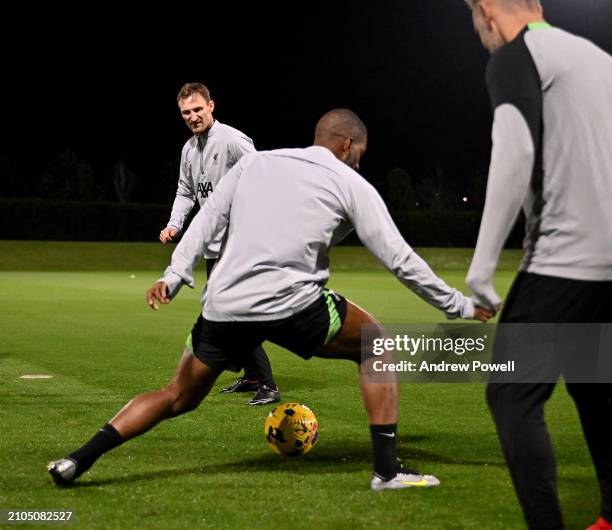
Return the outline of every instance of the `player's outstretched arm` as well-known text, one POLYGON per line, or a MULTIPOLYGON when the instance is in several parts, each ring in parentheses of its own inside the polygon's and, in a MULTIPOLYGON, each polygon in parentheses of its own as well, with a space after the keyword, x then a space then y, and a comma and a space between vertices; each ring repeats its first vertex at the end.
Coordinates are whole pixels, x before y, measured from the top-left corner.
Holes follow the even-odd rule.
POLYGON ((158 281, 146 292, 146 297, 148 305, 154 310, 158 310, 159 307, 157 303, 158 302, 162 304, 167 304, 171 301, 167 294, 167 286, 164 282, 158 281))
POLYGON ((473 300, 447 284, 433 272, 429 266, 408 244, 403 238, 392 219, 382 199, 376 190, 364 180, 360 178, 352 180, 350 202, 347 208, 347 213, 362 242, 400 281, 428 303, 445 313, 446 317, 452 319, 457 317, 487 321, 495 311, 485 311, 482 307, 476 308, 473 300))

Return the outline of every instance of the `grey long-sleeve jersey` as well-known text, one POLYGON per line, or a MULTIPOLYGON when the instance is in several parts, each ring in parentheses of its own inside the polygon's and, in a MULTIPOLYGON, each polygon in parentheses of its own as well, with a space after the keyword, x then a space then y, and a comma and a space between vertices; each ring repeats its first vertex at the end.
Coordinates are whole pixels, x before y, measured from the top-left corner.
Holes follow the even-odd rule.
MULTIPOLYGON (((243 155, 255 151, 253 141, 239 130, 215 121, 207 133, 201 136, 192 136, 183 147, 181 155, 179 181, 170 219, 167 225, 176 229, 181 233, 185 222, 197 199, 201 207, 214 192, 221 179, 236 163, 243 155)), ((220 233, 218 238, 210 242, 203 255, 207 258, 216 258, 220 249, 223 233, 220 233)))
POLYGON ((598 281, 612 280, 612 58, 590 42, 544 23, 531 25, 493 55, 487 69, 487 84, 494 112, 493 145, 485 205, 475 254, 466 281, 482 304, 496 306, 500 301, 491 283, 502 248, 522 206, 526 219, 526 233, 521 270, 538 274, 579 280, 598 281))
POLYGON ((367 248, 410 289, 451 318, 457 317, 472 318, 474 311, 472 301, 437 277, 428 266, 402 238, 380 196, 372 186, 324 147, 314 146, 304 149, 286 149, 246 155, 225 175, 217 189, 194 219, 172 256, 172 261, 161 281, 167 283, 169 295, 174 297, 182 284, 194 285, 193 270, 207 243, 229 224, 226 243, 219 261, 206 285, 202 300, 204 318, 214 321, 276 320, 297 313, 315 301, 329 277, 328 250, 334 239, 345 234, 347 225, 352 225, 367 248))

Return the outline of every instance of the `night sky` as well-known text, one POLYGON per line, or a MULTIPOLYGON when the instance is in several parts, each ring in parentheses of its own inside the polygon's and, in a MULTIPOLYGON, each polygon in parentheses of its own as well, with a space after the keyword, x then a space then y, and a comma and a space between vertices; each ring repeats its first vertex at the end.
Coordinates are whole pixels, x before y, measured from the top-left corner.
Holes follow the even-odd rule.
MULTIPOLYGON (((311 145, 315 121, 328 109, 343 106, 356 111, 370 129, 369 149, 362 163, 362 172, 376 180, 397 166, 416 173, 438 161, 453 178, 463 178, 488 161, 491 115, 483 81, 487 56, 472 29, 471 15, 462 0, 415 0, 367 2, 257 2, 245 7, 237 3, 187 3, 169 8, 144 9, 138 16, 107 4, 81 12, 39 11, 34 20, 25 13, 3 20, 13 31, 3 33, 2 130, 1 157, 25 178, 43 171, 49 159, 60 149, 70 149, 92 165, 96 179, 106 179, 120 158, 137 174, 141 183, 136 199, 151 200, 161 197, 146 189, 157 186, 161 177, 171 180, 169 189, 176 185, 178 155, 189 134, 178 112, 174 98, 184 81, 201 81, 209 86, 216 104, 215 118, 246 132, 260 149, 311 145)), ((547 18, 553 24, 587 37, 612 53, 612 0, 543 0, 547 18)))

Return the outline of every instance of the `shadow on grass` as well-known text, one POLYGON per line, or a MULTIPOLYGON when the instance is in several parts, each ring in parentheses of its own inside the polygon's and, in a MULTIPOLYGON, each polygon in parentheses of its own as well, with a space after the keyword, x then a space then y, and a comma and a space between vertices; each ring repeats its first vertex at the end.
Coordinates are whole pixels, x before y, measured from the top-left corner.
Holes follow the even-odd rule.
MULTIPOLYGON (((91 487, 118 484, 134 483, 142 481, 172 479, 196 475, 212 475, 232 473, 269 472, 298 474, 349 473, 358 473, 371 469, 371 450, 369 445, 356 445, 352 447, 345 444, 341 446, 328 446, 324 448, 316 448, 314 452, 300 458, 283 458, 271 453, 252 458, 219 464, 214 463, 184 468, 168 469, 99 480, 77 482, 69 487, 91 487)), ((468 466, 483 466, 502 467, 506 464, 500 461, 468 460, 470 459, 452 458, 414 447, 404 450, 398 451, 406 468, 419 468, 425 463, 432 463, 468 466)), ((414 444, 428 439, 428 436, 415 436, 406 435, 397 437, 400 444, 414 444)))

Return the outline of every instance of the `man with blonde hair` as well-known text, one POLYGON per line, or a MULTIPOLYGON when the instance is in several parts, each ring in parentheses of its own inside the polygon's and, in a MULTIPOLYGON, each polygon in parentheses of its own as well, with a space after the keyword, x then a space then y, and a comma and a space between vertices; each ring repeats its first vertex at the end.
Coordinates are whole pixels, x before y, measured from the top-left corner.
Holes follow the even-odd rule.
MULTIPOLYGON (((494 113, 492 154, 484 210, 477 245, 467 281, 480 305, 496 309, 500 302, 492 281, 500 252, 522 206, 526 219, 524 257, 499 321, 503 323, 612 323, 612 87, 612 58, 590 42, 548 25, 538 0, 467 0, 482 44, 493 54, 487 68, 486 80, 494 113)), ((544 419, 543 406, 551 395, 556 383, 543 381, 535 383, 489 383, 487 397, 514 486, 530 529, 565 529, 558 501, 554 453, 544 419)), ((602 498, 601 516, 590 530, 612 530, 612 385, 607 383, 576 383, 555 349, 550 362, 534 351, 537 362, 551 364, 554 380, 563 374, 569 394, 574 399, 596 471, 602 498)), ((569 353, 578 364, 589 364, 586 346, 569 353)))

